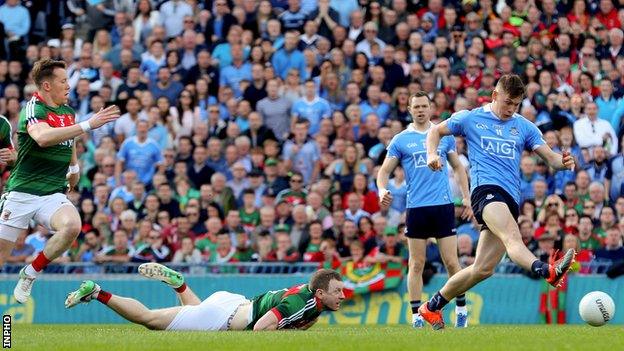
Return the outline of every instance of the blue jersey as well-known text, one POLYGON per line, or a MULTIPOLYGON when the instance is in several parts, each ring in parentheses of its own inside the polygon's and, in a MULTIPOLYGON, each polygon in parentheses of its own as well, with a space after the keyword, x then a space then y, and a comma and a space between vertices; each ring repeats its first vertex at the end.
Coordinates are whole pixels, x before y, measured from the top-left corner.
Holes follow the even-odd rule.
POLYGON ((519 114, 514 114, 508 121, 503 121, 492 112, 490 104, 470 111, 460 111, 454 114, 448 119, 447 126, 452 134, 465 136, 468 147, 468 154, 470 162, 471 191, 478 186, 485 185, 496 185, 501 187, 511 195, 518 204, 520 200, 520 163, 523 150, 527 149, 532 151, 545 143, 539 130, 534 124, 519 114))
POLYGON ((407 187, 407 208, 442 205, 451 203, 453 199, 448 178, 448 171, 446 166, 448 153, 455 152, 455 139, 451 136, 442 137, 438 150, 443 166, 441 172, 433 172, 427 165, 427 155, 426 142, 427 132, 416 131, 411 123, 405 130, 393 137, 387 149, 387 153, 386 157, 395 157, 399 159, 404 170, 407 187))
POLYGON ((320 124, 322 119, 331 117, 331 108, 328 102, 324 99, 317 96, 312 101, 308 101, 304 98, 296 100, 293 105, 290 113, 296 117, 302 117, 310 121, 309 135, 315 136, 319 130, 320 124))

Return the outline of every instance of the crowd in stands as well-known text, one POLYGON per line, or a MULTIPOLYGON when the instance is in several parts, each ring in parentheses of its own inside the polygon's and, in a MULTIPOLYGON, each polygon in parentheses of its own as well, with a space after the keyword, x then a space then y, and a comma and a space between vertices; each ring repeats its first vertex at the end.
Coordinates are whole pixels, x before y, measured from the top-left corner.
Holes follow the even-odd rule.
MULTIPOLYGON (((439 0, 419 1, 397 0, 168 0, 32 1, 0 0, 0 111, 17 131, 20 110, 37 90, 28 74, 36 59, 53 58, 66 62, 71 90, 70 105, 76 110, 76 122, 84 121, 103 106, 117 104, 124 113, 115 123, 93 131, 76 141, 83 175, 77 190, 68 194, 83 218, 82 234, 59 262, 108 262, 328 262, 335 267, 348 258, 360 264, 406 260, 404 237, 406 183, 403 170, 398 166, 389 185, 395 199, 389 207, 380 206, 374 181, 390 141, 412 121, 408 110, 409 96, 423 89, 431 99, 434 123, 441 122, 455 112, 488 104, 498 76, 514 72, 524 79, 528 90, 519 112, 539 127, 551 149, 571 152, 577 160, 577 169, 555 173, 533 154, 526 152, 521 159, 521 215, 519 223, 523 240, 538 257, 546 257, 552 249, 577 248, 579 262, 623 260, 624 202, 624 0, 439 0)), ((458 252, 463 266, 472 263, 479 236, 476 221, 462 222, 461 193, 449 172, 457 211, 458 252)), ((20 238, 9 262, 28 262, 42 249, 51 233, 34 222, 29 236, 20 238)), ((469 166, 465 141, 456 137, 457 152, 465 166, 469 166)), ((427 249, 428 262, 441 261, 434 244, 427 249)))

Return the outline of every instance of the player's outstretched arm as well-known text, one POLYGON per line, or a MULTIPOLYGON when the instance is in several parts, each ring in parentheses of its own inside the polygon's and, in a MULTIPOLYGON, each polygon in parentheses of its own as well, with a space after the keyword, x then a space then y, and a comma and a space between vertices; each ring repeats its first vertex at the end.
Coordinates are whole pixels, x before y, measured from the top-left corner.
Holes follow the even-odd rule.
POLYGON ((96 113, 87 121, 76 124, 71 126, 54 128, 46 123, 39 123, 28 125, 28 133, 40 147, 50 147, 74 138, 92 129, 96 129, 107 123, 114 121, 120 117, 120 111, 117 106, 112 105, 96 113))
POLYGON ((427 163, 428 167, 435 171, 440 170, 443 166, 439 155, 437 151, 442 137, 448 135, 452 134, 447 126, 447 119, 438 125, 434 125, 431 127, 426 139, 427 151, 427 163))
POLYGON ((376 184, 377 184, 379 200, 380 204, 384 206, 389 206, 392 202, 392 194, 387 188, 388 183, 390 174, 392 173, 399 163, 399 160, 395 157, 390 157, 386 156, 378 172, 376 184))
POLYGON ((272 310, 270 310, 262 316, 254 326, 254 331, 264 331, 277 330, 278 324, 278 318, 272 310))
POLYGON ((575 166, 575 161, 573 157, 569 152, 565 151, 561 154, 555 153, 547 144, 543 144, 535 149, 535 152, 551 167, 557 170, 574 170, 575 166))

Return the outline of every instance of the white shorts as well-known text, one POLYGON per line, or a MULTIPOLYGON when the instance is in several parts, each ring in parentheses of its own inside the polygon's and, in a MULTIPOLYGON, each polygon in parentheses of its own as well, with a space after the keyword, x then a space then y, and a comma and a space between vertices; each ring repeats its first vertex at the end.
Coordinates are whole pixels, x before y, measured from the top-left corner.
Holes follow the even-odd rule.
MULTIPOLYGON (((54 213, 61 207, 67 205, 74 206, 67 198, 65 194, 60 193, 56 193, 49 195, 41 196, 12 191, 2 195, 0 202, 0 226, 6 226, 23 229, 27 229, 32 219, 51 230, 50 220, 54 213)), ((17 238, 6 237, 0 230, 0 238, 6 239, 14 242, 17 238)))
POLYGON ((166 330, 190 330, 213 331, 226 330, 228 321, 239 305, 249 300, 246 297, 225 291, 218 291, 208 297, 198 305, 187 305, 182 308, 175 317, 166 330))

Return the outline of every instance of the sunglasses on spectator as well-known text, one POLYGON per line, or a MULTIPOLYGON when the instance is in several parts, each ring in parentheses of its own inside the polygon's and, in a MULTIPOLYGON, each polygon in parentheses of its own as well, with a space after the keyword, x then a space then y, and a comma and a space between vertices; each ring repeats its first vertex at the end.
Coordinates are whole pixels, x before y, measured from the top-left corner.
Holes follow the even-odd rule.
POLYGON ((556 203, 549 203, 548 206, 558 206, 558 204, 556 203))

